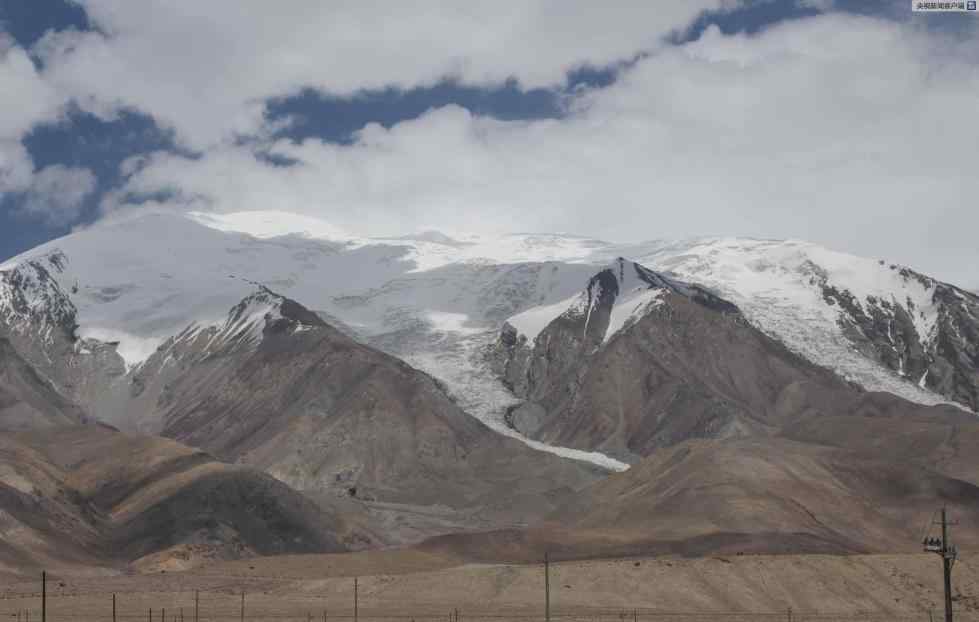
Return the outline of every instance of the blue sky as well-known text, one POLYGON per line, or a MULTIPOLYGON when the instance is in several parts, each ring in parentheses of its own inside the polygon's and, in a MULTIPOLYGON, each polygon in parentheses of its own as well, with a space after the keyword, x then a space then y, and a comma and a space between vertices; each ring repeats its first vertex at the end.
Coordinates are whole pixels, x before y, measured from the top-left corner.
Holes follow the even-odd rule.
MULTIPOLYGON (((182 181, 168 181, 141 194, 150 182, 133 183, 123 163, 148 154, 166 154, 184 170, 244 146, 260 163, 288 168, 304 158, 283 145, 314 145, 321 150, 333 145, 354 149, 365 137, 360 131, 369 124, 379 124, 385 141, 418 120, 436 117, 429 113, 454 105, 469 111, 473 117, 510 122, 561 122, 576 113, 581 102, 591 102, 591 93, 615 93, 622 76, 634 74, 636 65, 649 55, 666 56, 661 50, 649 52, 648 41, 661 41, 678 48, 695 46, 714 30, 722 41, 736 41, 739 34, 761 39, 771 28, 790 23, 804 23, 825 13, 847 16, 857 23, 861 14, 897 23, 912 22, 903 1, 804 2, 793 0, 746 2, 734 10, 706 9, 651 26, 646 48, 636 43, 633 53, 595 51, 594 61, 569 58, 561 84, 551 84, 523 70, 519 55, 511 77, 503 63, 492 79, 443 76, 426 68, 415 82, 385 84, 383 72, 359 86, 356 71, 333 89, 297 78, 289 85, 272 87, 246 103, 260 105, 260 121, 246 120, 247 131, 233 127, 216 136, 206 135, 207 123, 193 120, 193 110, 170 110, 140 103, 153 100, 138 93, 117 103, 111 80, 99 91, 83 92, 80 66, 88 71, 91 65, 70 65, 72 52, 46 55, 41 45, 55 32, 89 32, 110 42, 125 39, 127 26, 144 33, 153 20, 137 21, 110 2, 94 2, 84 5, 55 0, 8 0, 0 5, 0 28, 30 56, 39 77, 64 92, 57 113, 40 117, 16 136, 31 160, 35 174, 55 164, 94 175, 94 187, 76 204, 56 218, 45 217, 37 206, 38 194, 25 189, 0 193, 0 260, 101 218, 109 198, 130 208, 145 198, 183 194, 182 181), (24 210, 25 203, 33 200, 34 211, 24 210)), ((975 28, 963 15, 916 17, 918 29, 941 33, 931 41, 974 39, 975 28)), ((795 233, 789 226, 764 232, 765 213, 746 219, 754 225, 733 231, 696 230, 689 224, 670 234, 726 233, 745 234, 769 233, 773 238, 795 233)), ((604 234, 576 217, 567 219, 576 234, 604 234)), ((546 226, 563 220, 558 213, 553 219, 527 223, 546 226)), ((188 182, 187 195, 202 194, 188 182)), ((424 218, 416 215, 405 223, 420 223, 424 218)), ((206 88, 207 76, 201 76, 198 88, 206 88)), ((656 230, 643 237, 659 237, 656 230)))

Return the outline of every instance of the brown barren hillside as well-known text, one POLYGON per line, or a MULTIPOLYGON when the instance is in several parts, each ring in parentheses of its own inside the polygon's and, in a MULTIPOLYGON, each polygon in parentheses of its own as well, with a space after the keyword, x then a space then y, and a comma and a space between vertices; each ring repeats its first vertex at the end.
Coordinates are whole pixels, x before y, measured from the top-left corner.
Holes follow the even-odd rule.
MULTIPOLYGON (((456 554, 470 560, 490 562, 507 561, 524 562, 541 558, 545 551, 568 558, 593 558, 613 555, 676 554, 688 556, 748 553, 821 553, 912 552, 919 549, 922 531, 939 507, 946 504, 967 525, 979 525, 979 487, 913 463, 824 446, 803 444, 778 438, 716 441, 690 441, 656 452, 625 473, 615 474, 579 493, 574 499, 532 528, 452 535, 431 539, 424 545, 427 550, 456 554)), ((961 531, 957 540, 962 546, 979 548, 979 532, 968 528, 961 531)))
POLYGON ((346 550, 348 544, 364 544, 367 537, 348 529, 342 519, 331 514, 273 478, 249 468, 221 463, 204 453, 165 439, 124 434, 99 427, 64 427, 39 433, 5 433, 0 436, 0 572, 21 573, 45 568, 56 571, 105 573, 150 556, 164 556, 168 567, 182 567, 210 559, 224 559, 272 553, 346 550))

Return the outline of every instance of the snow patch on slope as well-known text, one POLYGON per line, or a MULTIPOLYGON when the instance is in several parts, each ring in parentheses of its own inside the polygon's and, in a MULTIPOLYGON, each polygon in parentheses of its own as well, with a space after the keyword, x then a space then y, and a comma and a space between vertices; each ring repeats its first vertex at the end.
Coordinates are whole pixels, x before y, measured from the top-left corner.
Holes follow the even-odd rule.
POLYGON ((572 297, 553 304, 534 307, 507 319, 508 323, 516 329, 518 336, 524 336, 529 342, 533 343, 541 332, 552 322, 570 309, 581 306, 582 294, 578 294, 572 297))
POLYGON ((450 236, 438 231, 425 231, 407 236, 366 238, 354 235, 324 220, 286 212, 272 210, 226 213, 188 212, 186 216, 197 223, 222 232, 246 234, 257 239, 268 239, 291 236, 345 243, 351 249, 383 245, 405 247, 406 260, 415 263, 414 271, 425 271, 456 263, 515 263, 557 261, 585 261, 596 249, 608 247, 607 243, 593 239, 559 234, 512 234, 497 236, 464 235, 450 236))
MULTIPOLYGON (((603 343, 608 342, 615 334, 631 325, 661 303, 664 289, 640 277, 639 268, 632 262, 619 258, 603 270, 611 272, 615 279, 617 290, 611 311, 609 324, 603 337, 603 343)), ((585 290, 576 295, 553 304, 534 307, 511 317, 506 321, 517 331, 517 335, 525 337, 532 344, 541 333, 552 321, 565 314, 586 317, 586 330, 593 308, 603 296, 601 281, 593 278, 585 290)))
POLYGON ((878 261, 832 251, 807 242, 737 239, 725 238, 667 244, 657 243, 637 260, 644 264, 669 271, 686 280, 703 284, 716 290, 725 298, 737 304, 747 319, 760 329, 814 363, 834 370, 843 377, 870 390, 890 392, 915 402, 929 405, 948 402, 942 397, 904 379, 857 351, 845 336, 839 324, 841 309, 828 305, 822 294, 823 283, 851 292, 863 304, 869 296, 906 305, 909 298, 914 304, 914 324, 924 342, 936 323, 937 313, 931 299, 934 288, 914 278, 905 278, 900 271, 878 261))
POLYGON ((602 342, 607 342, 617 333, 630 326, 643 317, 652 309, 662 303, 662 296, 665 290, 652 288, 647 289, 637 288, 624 296, 620 295, 611 311, 609 326, 602 342))
POLYGON ((537 234, 514 234, 499 236, 482 236, 470 235, 451 238, 451 243, 432 241, 437 239, 428 232, 422 240, 409 237, 389 238, 374 238, 352 242, 354 246, 385 244, 406 246, 406 259, 416 264, 413 272, 423 272, 458 263, 469 263, 490 265, 558 261, 578 263, 585 262, 598 249, 608 247, 607 243, 591 239, 569 236, 537 234))
POLYGON ((78 330, 79 337, 86 339, 93 339, 106 343, 117 343, 116 351, 124 360, 127 370, 131 370, 141 364, 152 355, 165 340, 165 338, 157 337, 140 337, 118 330, 88 326, 78 330))

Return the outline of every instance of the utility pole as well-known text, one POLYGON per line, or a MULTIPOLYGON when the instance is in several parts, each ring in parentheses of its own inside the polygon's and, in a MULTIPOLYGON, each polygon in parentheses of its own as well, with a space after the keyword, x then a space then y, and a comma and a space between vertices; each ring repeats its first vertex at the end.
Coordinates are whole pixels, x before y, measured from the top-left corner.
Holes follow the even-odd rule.
POLYGON ((957 548, 949 542, 948 527, 955 524, 948 521, 945 505, 941 510, 941 538, 925 538, 923 543, 925 551, 938 554, 942 557, 943 565, 944 594, 945 608, 945 622, 953 622, 951 587, 951 571, 957 557, 957 548))
POLYGON ((949 554, 952 552, 948 537, 948 524, 946 512, 944 505, 941 512, 942 536, 942 549, 943 569, 946 622, 952 622, 951 578, 952 563, 954 562, 954 554, 949 554))
POLYGON ((549 569, 549 556, 548 552, 545 552, 544 561, 545 577, 545 618, 546 622, 550 622, 550 592, 549 569))

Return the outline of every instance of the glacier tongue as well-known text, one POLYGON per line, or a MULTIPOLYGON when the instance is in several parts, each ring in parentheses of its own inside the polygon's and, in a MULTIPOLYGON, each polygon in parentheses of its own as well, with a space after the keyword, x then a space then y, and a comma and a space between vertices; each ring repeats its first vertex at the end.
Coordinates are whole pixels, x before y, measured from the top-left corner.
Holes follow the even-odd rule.
POLYGON ((498 433, 520 441, 534 449, 554 454, 566 458, 590 463, 610 471, 622 472, 629 469, 630 465, 599 452, 592 452, 551 445, 530 439, 505 424, 504 417, 507 408, 517 404, 521 401, 505 388, 481 359, 480 353, 496 339, 496 331, 488 331, 475 335, 469 335, 454 341, 454 346, 437 351, 418 352, 402 357, 410 364, 437 378, 445 384, 449 393, 462 409, 498 433))

